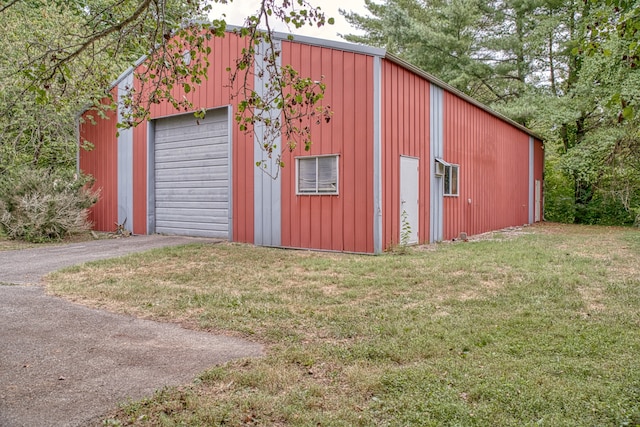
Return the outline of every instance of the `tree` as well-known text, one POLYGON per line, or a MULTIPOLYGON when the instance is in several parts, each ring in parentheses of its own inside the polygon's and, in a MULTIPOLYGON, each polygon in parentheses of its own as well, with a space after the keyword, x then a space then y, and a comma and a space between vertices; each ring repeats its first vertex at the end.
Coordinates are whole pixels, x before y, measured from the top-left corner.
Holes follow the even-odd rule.
MULTIPOLYGON (((75 115, 83 107, 91 107, 99 116, 107 108, 116 108, 113 103, 100 101, 109 94, 104 91, 118 74, 143 54, 148 54, 146 72, 139 77, 148 84, 145 90, 127 100, 131 113, 127 126, 134 126, 146 118, 151 103, 167 100, 179 108, 186 107, 185 101, 171 98, 171 86, 180 85, 187 92, 195 90, 206 74, 207 62, 200 61, 206 52, 206 39, 223 35, 226 24, 223 20, 208 22, 205 16, 212 6, 206 1, 176 0, 8 0, 0 2, 0 20, 9 35, 1 41, 0 64, 4 72, 0 78, 0 105, 5 113, 0 120, 1 169, 25 163, 52 168, 69 167, 74 164, 76 139, 73 131, 75 115), (188 64, 181 60, 185 49, 194 60, 188 64)), ((263 118, 259 113, 275 103, 281 107, 283 120, 270 126, 280 126, 292 147, 299 140, 309 145, 309 129, 292 125, 301 115, 314 114, 327 119, 328 112, 296 108, 291 102, 302 96, 307 106, 313 106, 322 98, 323 86, 297 75, 293 69, 274 69, 275 99, 264 100, 254 92, 244 93, 244 114, 236 118, 248 129, 263 118)), ((260 40, 270 43, 270 19, 277 18, 297 28, 303 25, 324 25, 327 21, 321 10, 302 0, 262 0, 258 12, 248 17, 242 34, 252 40, 233 73, 249 72, 256 53, 255 47, 260 40)), ((264 54, 267 59, 272 59, 279 54, 272 49, 264 54)))
MULTIPOLYGON (((109 90, 110 83, 143 54, 147 54, 145 63, 135 69, 136 78, 142 83, 141 89, 131 88, 129 96, 118 100, 128 111, 119 124, 125 127, 135 126, 148 118, 151 104, 168 101, 177 109, 192 109, 188 100, 174 98, 172 88, 179 86, 187 93, 196 90, 207 74, 208 39, 225 35, 226 23, 222 20, 210 22, 205 17, 211 6, 204 0, 0 0, 0 22, 5 34, 0 41, 0 134, 0 226, 8 237, 38 240, 56 239, 86 227, 87 203, 95 203, 96 197, 86 189, 87 177, 74 177, 77 149, 76 121, 104 116, 106 111, 117 107, 109 90), (78 117, 79 111, 92 110, 90 114, 78 117)), ((302 76, 289 66, 279 67, 276 60, 279 54, 270 38, 270 19, 277 18, 295 27, 306 25, 324 25, 327 21, 322 11, 301 0, 262 0, 258 12, 247 18, 245 28, 237 31, 250 41, 230 74, 230 80, 239 81, 239 111, 236 117, 241 129, 250 132, 257 123, 267 128, 261 146, 282 167, 279 148, 274 145, 275 137, 282 134, 291 150, 300 142, 308 149, 311 143, 310 126, 304 126, 305 119, 320 121, 330 119, 330 112, 318 105, 324 94, 324 84, 302 76), (259 94, 246 85, 257 55, 261 55, 271 77, 267 90, 259 94)), ((90 141, 81 141, 83 148, 91 149, 90 141)))
POLYGON ((636 116, 640 100, 640 78, 637 67, 640 56, 638 22, 640 6, 625 0, 461 0, 386 0, 381 4, 366 2, 372 17, 342 12, 351 23, 368 32, 365 36, 345 36, 350 41, 371 43, 388 49, 542 135, 546 144, 547 186, 545 195, 549 218, 590 223, 630 223, 640 212, 640 181, 638 120, 636 116))

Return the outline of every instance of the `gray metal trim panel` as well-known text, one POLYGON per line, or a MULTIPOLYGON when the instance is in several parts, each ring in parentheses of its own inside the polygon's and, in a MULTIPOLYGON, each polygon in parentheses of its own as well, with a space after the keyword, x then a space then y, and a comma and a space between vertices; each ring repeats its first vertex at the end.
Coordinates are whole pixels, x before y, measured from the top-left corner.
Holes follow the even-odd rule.
MULTIPOLYGON (((117 191, 118 209, 118 224, 123 224, 128 231, 133 231, 133 128, 121 129, 117 138, 117 183, 118 187, 117 191)), ((118 122, 122 124, 123 116, 126 112, 122 99, 126 96, 133 85, 133 75, 128 75, 118 83, 118 122)))
POLYGON ((156 225, 155 208, 156 204, 155 195, 155 121, 148 121, 147 124, 147 234, 152 234, 156 232, 156 225))
MULTIPOLYGON (((254 163, 261 162, 261 166, 254 169, 254 244, 264 246, 281 246, 281 203, 282 199, 281 190, 281 180, 278 175, 279 165, 276 164, 275 158, 270 158, 262 147, 264 143, 265 127, 261 123, 254 126, 254 163)), ((269 70, 265 68, 265 63, 263 59, 267 45, 263 42, 257 49, 257 54, 255 58, 255 73, 254 86, 256 91, 260 96, 264 96, 265 85, 269 79, 269 70)), ((273 109, 267 112, 257 110, 257 114, 266 114, 273 119, 279 118, 281 110, 273 109)), ((280 150, 282 146, 280 137, 273 142, 280 150)), ((277 56, 277 65, 280 66, 280 56, 277 56)), ((279 42, 276 42, 276 49, 280 50, 279 42)))
POLYGON ((382 253, 383 226, 382 209, 382 124, 381 120, 382 98, 382 62, 380 57, 374 57, 373 76, 373 133, 373 194, 374 212, 373 227, 374 254, 382 253))
POLYGON ((444 156, 444 142, 443 138, 444 120, 444 93, 443 89, 433 84, 430 84, 430 169, 432 172, 430 178, 430 236, 429 240, 431 243, 435 242, 442 241, 444 233, 444 221, 443 208, 444 194, 442 178, 435 175, 435 170, 434 166, 436 159, 442 159, 444 156))
POLYGON ((233 123, 233 113, 232 106, 230 105, 226 107, 227 117, 228 139, 228 157, 227 162, 229 178, 228 197, 228 240, 233 242, 233 232, 234 228, 233 217, 233 176, 233 130, 234 128, 233 123))

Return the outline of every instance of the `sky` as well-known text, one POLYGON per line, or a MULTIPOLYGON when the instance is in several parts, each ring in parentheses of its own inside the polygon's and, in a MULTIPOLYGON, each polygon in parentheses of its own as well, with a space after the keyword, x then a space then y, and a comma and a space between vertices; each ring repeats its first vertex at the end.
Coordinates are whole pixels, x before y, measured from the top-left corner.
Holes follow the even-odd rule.
MULTIPOLYGON (((359 32, 348 24, 344 18, 339 14, 339 8, 356 12, 360 14, 366 14, 366 9, 364 4, 364 0, 308 0, 313 6, 318 6, 324 11, 327 18, 333 17, 335 21, 334 25, 326 25, 320 28, 308 26, 298 29, 293 28, 289 32, 283 23, 278 22, 277 25, 272 25, 272 28, 278 31, 300 35, 315 37, 330 40, 345 41, 337 34, 350 34, 359 32)), ((260 2, 256 0, 234 0, 230 3, 225 5, 217 3, 212 4, 213 10, 209 15, 212 20, 221 17, 222 12, 226 14, 226 21, 228 25, 242 25, 246 17, 258 10, 260 2)))

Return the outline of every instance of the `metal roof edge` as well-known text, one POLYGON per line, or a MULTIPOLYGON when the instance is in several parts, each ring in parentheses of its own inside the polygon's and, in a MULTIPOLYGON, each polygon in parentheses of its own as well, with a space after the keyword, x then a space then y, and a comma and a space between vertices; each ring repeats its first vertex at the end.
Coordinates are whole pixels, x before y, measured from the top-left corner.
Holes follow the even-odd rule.
POLYGON ((481 109, 521 130, 527 134, 542 142, 544 141, 542 137, 526 127, 518 123, 506 116, 494 110, 456 88, 410 63, 394 55, 387 52, 384 58, 426 79, 435 85, 440 87, 445 90, 454 94, 481 109))
POLYGON ((384 58, 387 53, 384 49, 363 45, 346 42, 329 40, 306 36, 276 32, 275 37, 280 40, 296 42, 309 45, 331 48, 339 50, 384 58), (293 37, 290 40, 289 36, 293 37))
MULTIPOLYGON (((386 51, 385 49, 351 43, 347 42, 335 41, 274 31, 271 36, 277 40, 297 42, 304 44, 328 48, 380 57, 388 60, 422 77, 445 90, 450 92, 494 116, 504 121, 521 130, 527 134, 541 141, 544 139, 531 130, 489 107, 445 82, 397 56, 386 51)), ((147 59, 149 55, 143 55, 131 66, 126 70, 112 83, 107 92, 113 89, 147 59)), ((227 25, 226 32, 231 32, 239 30, 244 27, 232 25, 227 25)), ((208 22, 198 20, 190 23, 204 24, 208 22)), ((79 115, 83 114, 87 109, 86 107, 79 115)))
POLYGON ((148 57, 148 55, 144 54, 146 55, 141 56, 135 63, 119 75, 112 83, 108 90, 110 90, 109 91, 115 87, 126 78, 129 74, 133 73, 135 69, 145 61, 148 57))
MULTIPOLYGON (((105 98, 109 92, 130 75, 140 65, 148 58, 148 55, 143 55, 131 66, 123 72, 113 81, 105 92, 105 98)), ((80 112, 75 115, 78 119, 80 117, 91 108, 91 105, 85 105, 80 112)))
MULTIPOLYGON (((330 48, 357 53, 360 53, 384 58, 387 53, 384 49, 363 45, 346 42, 328 40, 319 38, 297 35, 291 33, 287 33, 274 31, 271 36, 277 40, 299 42, 305 44, 330 48)), ((113 81, 108 90, 110 90, 114 88, 148 58, 148 55, 144 54, 135 63, 123 72, 113 81)), ((231 25, 227 25, 226 32, 233 32, 242 29, 242 26, 231 25)), ((211 22, 204 20, 194 20, 185 25, 197 24, 206 24, 211 22)))
MULTIPOLYGON (((356 53, 359 53, 384 58, 386 53, 385 49, 364 45, 356 44, 348 42, 330 40, 308 36, 299 35, 276 31, 272 31, 272 38, 276 40, 298 42, 303 44, 329 48, 356 53)), ((227 25, 227 32, 231 32, 243 29, 243 26, 227 25)))

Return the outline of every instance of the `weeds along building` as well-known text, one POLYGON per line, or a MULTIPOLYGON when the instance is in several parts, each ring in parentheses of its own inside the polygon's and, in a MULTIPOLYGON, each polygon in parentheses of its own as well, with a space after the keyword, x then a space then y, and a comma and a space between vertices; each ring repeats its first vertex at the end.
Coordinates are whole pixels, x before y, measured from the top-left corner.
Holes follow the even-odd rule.
MULTIPOLYGON (((284 34, 274 35, 281 50, 280 63, 291 65, 303 75, 326 82, 325 104, 334 112, 330 122, 313 128, 313 143, 309 152, 300 147, 283 157, 285 165, 275 180, 255 165, 265 158, 257 131, 253 136, 241 131, 234 118, 238 99, 231 99, 228 67, 233 67, 247 41, 230 32, 223 38, 212 38, 208 79, 189 96, 194 109, 207 109, 206 119, 197 121, 192 113, 178 112, 166 103, 152 106, 151 119, 133 129, 117 132, 118 111, 95 124, 81 123, 80 138, 95 145, 92 151, 79 150, 79 169, 94 176, 102 198, 91 212, 96 230, 113 231, 117 222, 136 234, 160 233, 215 237, 258 245, 370 253, 379 253, 399 243, 425 243, 457 238, 462 232, 469 235, 540 221, 542 213, 543 143, 535 134, 408 63, 377 48, 296 36, 292 41, 284 34)), ((135 83, 132 68, 120 77, 111 91, 117 101, 135 83)), ((254 86, 259 89, 266 77, 255 76, 254 86)))

